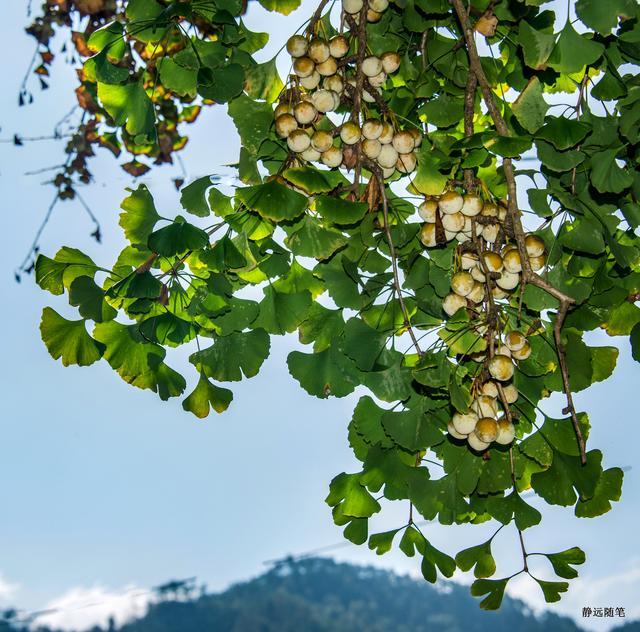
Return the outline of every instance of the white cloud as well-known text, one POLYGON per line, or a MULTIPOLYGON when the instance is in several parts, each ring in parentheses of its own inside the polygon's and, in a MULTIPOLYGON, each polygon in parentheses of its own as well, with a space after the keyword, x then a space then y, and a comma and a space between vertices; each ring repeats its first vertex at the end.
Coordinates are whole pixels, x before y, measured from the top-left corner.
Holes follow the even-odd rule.
POLYGON ((149 591, 132 585, 127 586, 120 590, 112 590, 103 586, 97 585, 89 588, 83 587, 74 587, 59 597, 51 601, 43 609, 46 613, 36 619, 36 624, 47 625, 55 628, 81 631, 96 625, 106 626, 110 617, 114 618, 116 624, 121 625, 131 619, 144 615, 151 596, 149 591))
POLYGON ((0 574, 0 601, 4 603, 11 601, 19 589, 19 585, 12 583, 5 579, 3 575, 0 574))

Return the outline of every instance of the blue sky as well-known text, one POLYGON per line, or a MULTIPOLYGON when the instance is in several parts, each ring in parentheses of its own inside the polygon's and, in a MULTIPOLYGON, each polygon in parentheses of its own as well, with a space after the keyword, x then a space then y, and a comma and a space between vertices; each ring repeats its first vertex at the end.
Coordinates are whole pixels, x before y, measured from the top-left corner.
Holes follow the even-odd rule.
MULTIPOLYGON (((323 501, 332 476, 358 467, 346 442, 346 427, 357 397, 327 401, 310 398, 287 373, 285 358, 299 344, 293 336, 273 340, 271 355, 258 377, 234 386, 235 400, 227 413, 200 421, 183 412, 178 400, 163 403, 153 394, 128 387, 104 362, 85 369, 64 368, 51 359, 39 338, 38 325, 42 306, 50 304, 64 313, 63 301, 42 293, 29 278, 16 285, 12 271, 21 261, 53 193, 40 176, 24 176, 25 172, 61 162, 62 145, 45 141, 20 148, 0 143, 1 235, 2 349, 0 419, 0 476, 4 509, 0 527, 0 606, 15 604, 30 611, 61 603, 66 610, 48 621, 67 625, 101 618, 110 607, 126 614, 133 594, 173 577, 196 576, 215 590, 264 571, 264 561, 341 542, 341 535, 323 501), (103 606, 77 608, 100 600, 103 606)), ((609 515, 594 521, 578 520, 562 508, 545 508, 543 525, 525 533, 531 550, 559 550, 579 544, 589 555, 581 577, 553 610, 579 617, 582 606, 623 606, 632 614, 640 586, 640 552, 636 544, 640 479, 635 466, 626 473, 623 501, 609 515)), ((1 32, 10 58, 3 61, 4 90, 0 92, 0 137, 46 135, 73 104, 73 71, 62 63, 55 65, 51 91, 36 94, 35 104, 17 109, 17 92, 34 47, 21 28, 26 24, 26 2, 5 3, 1 32)), ((117 221, 120 200, 131 180, 104 151, 91 164, 97 181, 81 192, 102 223, 105 243, 97 246, 88 235, 94 229, 78 203, 60 204, 41 242, 44 253, 52 254, 62 243, 86 250, 96 261, 108 263, 123 244, 117 221)), ((607 465, 636 466, 634 387, 640 375, 624 340, 615 377, 576 397, 580 407, 589 411, 593 427, 590 445, 604 450, 607 465)), ((190 131, 191 141, 182 156, 190 178, 214 172, 235 159, 239 142, 223 106, 206 113, 190 131)), ((266 55, 273 54, 314 9, 309 0, 288 19, 253 8, 246 21, 251 28, 270 31, 273 37, 266 55)), ((394 553, 379 559, 364 547, 351 546, 334 551, 338 559, 379 565, 416 574, 417 563, 394 553)), ((451 552, 483 540, 484 528, 444 528, 434 524, 426 529, 433 541, 451 552)), ((144 180, 153 190, 160 208, 173 213, 179 208, 171 179, 181 173, 177 167, 163 167, 144 180)), ((506 573, 519 564, 515 532, 505 529, 495 544, 506 573)), ((386 508, 379 530, 404 524, 406 506, 386 508)), ((513 592, 539 608, 538 588, 519 582, 513 592)), ((612 344, 611 339, 598 333, 591 338, 595 344, 612 344)), ((187 369, 185 353, 173 361, 187 369)), ((551 402, 547 412, 558 412, 557 402, 551 402)))

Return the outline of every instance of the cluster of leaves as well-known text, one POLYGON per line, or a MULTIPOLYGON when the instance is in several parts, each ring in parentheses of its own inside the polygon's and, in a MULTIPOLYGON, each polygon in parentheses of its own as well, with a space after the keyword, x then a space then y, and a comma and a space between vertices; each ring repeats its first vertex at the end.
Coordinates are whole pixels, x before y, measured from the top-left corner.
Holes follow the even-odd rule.
MULTIPOLYGON (((359 400, 349 426, 349 441, 363 468, 334 478, 327 501, 348 539, 384 554, 398 536, 400 549, 410 557, 418 553, 426 580, 473 568, 477 579, 471 589, 486 609, 498 608, 509 579, 529 570, 523 532, 539 523, 542 515, 520 495, 530 489, 549 504, 572 507, 577 517, 596 517, 608 511, 621 494, 622 470, 604 467, 600 450, 589 450, 583 463, 571 419, 554 419, 540 409, 544 398, 565 388, 552 329, 559 300, 534 284, 525 284, 506 309, 513 328, 526 329, 533 353, 518 365, 514 380, 521 397, 512 409, 518 426, 513 447, 493 446, 482 458, 445 434, 450 415, 469 406, 468 376, 474 369, 468 353, 483 350, 463 310, 447 319, 441 307, 459 258, 455 243, 425 251, 419 240, 414 196, 437 195, 471 168, 492 197, 506 197, 509 186, 504 160, 535 151, 542 170, 517 172, 533 182, 527 193, 533 213, 525 220, 545 242, 549 256, 543 279, 573 300, 561 333, 571 389, 574 393, 608 377, 616 367, 617 348, 587 346, 584 332, 601 328, 612 336, 630 336, 634 357, 640 360, 640 244, 634 231, 640 223, 638 161, 640 30, 638 9, 633 0, 605 3, 577 0, 577 18, 554 31, 556 16, 535 0, 471 0, 468 10, 472 22, 493 24, 480 65, 510 135, 499 134, 478 90, 474 95, 474 133, 465 135, 463 120, 471 56, 456 12, 446 0, 404 0, 392 3, 379 22, 366 26, 367 47, 375 55, 394 48, 403 56, 402 68, 384 87, 382 98, 395 115, 425 131, 416 173, 402 197, 397 185, 384 187, 388 208, 367 182, 348 182, 346 173, 299 164, 273 130, 274 64, 252 65, 239 21, 230 17, 221 34, 235 33, 219 53, 218 42, 187 38, 180 24, 196 13, 197 2, 173 5, 155 14, 137 13, 146 26, 135 35, 140 52, 175 44, 175 54, 162 60, 150 53, 145 60, 168 90, 229 102, 229 112, 243 142, 238 174, 245 185, 226 195, 205 176, 182 189, 180 214, 167 218, 143 184, 123 201, 120 222, 129 243, 110 268, 100 267, 77 249, 63 248, 52 258, 40 255, 36 268, 37 284, 56 295, 66 294, 81 318, 69 321, 49 307, 44 310, 41 331, 50 354, 68 364, 89 365, 103 358, 128 383, 157 392, 162 399, 185 395, 188 382, 165 362, 168 349, 190 344, 197 381, 181 404, 200 418, 229 407, 233 393, 221 384, 255 376, 269 353, 270 336, 296 332, 306 349, 289 354, 288 370, 308 393, 319 398, 347 396, 363 384, 370 393, 359 400), (451 557, 430 544, 413 515, 444 524, 483 524, 493 519, 501 525, 488 541, 451 557), (499 530, 513 523, 522 543, 523 569, 496 580, 491 545, 499 530), (369 519, 382 510, 382 501, 409 501, 408 523, 387 533, 369 534, 369 519), (429 346, 424 352, 411 345, 408 332, 429 346), (575 105, 548 105, 559 97, 575 100, 575 105), (242 68, 246 80, 234 83, 242 68)), ((122 67, 132 28, 112 23, 93 35, 94 56, 84 65, 99 100, 130 143, 144 143, 154 134, 151 86, 122 67)), ((576 548, 545 555, 559 579, 574 578, 585 554, 576 548)), ((534 577, 548 601, 557 601, 569 584, 534 577)), ((588 436, 589 419, 579 414, 581 433, 588 436)), ((154 0, 130 2, 129 7, 155 7, 154 0)))

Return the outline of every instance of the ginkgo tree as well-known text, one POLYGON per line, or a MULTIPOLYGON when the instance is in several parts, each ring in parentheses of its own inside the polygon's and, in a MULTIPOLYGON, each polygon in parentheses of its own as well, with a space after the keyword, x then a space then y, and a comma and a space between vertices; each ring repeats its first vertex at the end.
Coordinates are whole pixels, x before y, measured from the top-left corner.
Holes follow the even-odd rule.
MULTIPOLYGON (((291 73, 281 82, 274 60, 257 64, 251 57, 267 40, 242 25, 243 4, 234 0, 132 0, 87 39, 91 54, 82 68, 83 89, 94 99, 97 131, 109 128, 119 142, 153 151, 160 139, 163 105, 169 100, 180 108, 226 103, 243 145, 236 166, 241 185, 232 190, 217 187, 207 176, 182 188, 179 209, 158 208, 146 185, 131 189, 123 201, 120 222, 128 243, 114 263, 97 263, 77 249, 64 247, 52 258, 41 253, 35 266, 36 283, 56 296, 65 294, 79 316, 71 321, 46 307, 40 329, 49 353, 65 365, 107 362, 126 382, 167 399, 182 397, 182 407, 199 418, 228 409, 234 394, 225 384, 256 376, 269 353, 271 336, 296 332, 305 349, 288 354, 288 371, 312 397, 344 397, 365 386, 348 425, 348 439, 362 469, 334 477, 326 500, 346 538, 382 554, 396 546, 408 556, 419 555, 425 580, 473 569, 472 592, 486 609, 498 609, 509 580, 527 573, 550 602, 558 601, 586 557, 580 549, 531 553, 526 532, 540 523, 543 515, 523 498, 525 490, 588 519, 605 514, 621 496, 622 470, 605 466, 602 451, 588 448, 589 417, 575 408, 573 395, 612 375, 618 347, 587 345, 584 334, 597 329, 629 338, 635 359, 640 361, 640 226, 638 151, 640 136, 640 12, 634 0, 577 0, 562 17, 540 0, 343 0, 342 4, 323 1, 282 52, 291 56, 291 73), (423 520, 445 524, 497 524, 489 538, 467 550, 444 552, 433 546, 423 520), (509 525, 523 555, 518 572, 497 576, 491 546, 509 525), (389 501, 406 502, 407 520, 389 532, 370 533, 369 522, 389 501), (171 350, 184 344, 191 348, 192 375, 183 376, 170 366, 171 350), (543 401, 555 392, 566 400, 561 419, 545 415, 543 401), (558 581, 538 578, 531 569, 532 556, 545 557, 558 581)), ((264 8, 288 13, 297 6, 295 0, 264 0, 264 8)))

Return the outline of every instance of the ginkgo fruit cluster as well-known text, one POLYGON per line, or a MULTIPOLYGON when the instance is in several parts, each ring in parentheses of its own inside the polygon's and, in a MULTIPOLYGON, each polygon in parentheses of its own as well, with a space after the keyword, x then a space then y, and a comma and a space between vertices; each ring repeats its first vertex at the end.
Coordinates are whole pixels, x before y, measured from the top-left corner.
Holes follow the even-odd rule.
MULTIPOLYGON (((472 401, 468 411, 455 413, 448 426, 448 432, 454 438, 467 441, 470 447, 476 451, 484 451, 494 442, 508 446, 516 435, 509 407, 518 401, 518 390, 512 382, 517 362, 527 359, 531 352, 531 346, 525 335, 518 330, 497 331, 505 319, 495 318, 493 322, 488 322, 487 313, 500 311, 502 304, 520 284, 523 267, 520 251, 510 238, 507 228, 508 208, 500 201, 484 200, 477 194, 461 194, 452 188, 438 197, 429 197, 417 208, 423 223, 419 237, 426 247, 435 247, 456 239, 459 243, 455 267, 450 282, 451 291, 443 300, 443 310, 450 317, 465 309, 471 322, 471 328, 477 337, 485 340, 487 351, 466 354, 467 358, 482 364, 471 388, 472 401)), ((526 255, 533 271, 540 270, 546 264, 545 242, 537 235, 527 234, 525 238, 526 255)))
MULTIPOLYGON (((385 179, 397 173, 408 174, 415 171, 417 163, 416 150, 422 143, 422 133, 418 128, 399 129, 386 113, 379 114, 372 106, 370 116, 368 104, 375 104, 382 100, 382 88, 390 75, 399 70, 401 59, 397 52, 390 51, 379 55, 354 55, 356 37, 348 32, 325 39, 316 35, 294 35, 287 41, 287 50, 292 58, 293 75, 274 112, 276 133, 287 142, 288 149, 301 161, 321 163, 330 168, 353 168, 359 164, 367 168, 379 169, 385 179), (336 121, 341 114, 349 117, 341 122, 336 121), (335 122, 330 119, 329 113, 336 113, 335 122)), ((362 0, 343 0, 343 12, 356 23, 363 8, 362 0)), ((388 5, 387 0, 368 2, 367 17, 368 21, 377 21, 388 5)))

